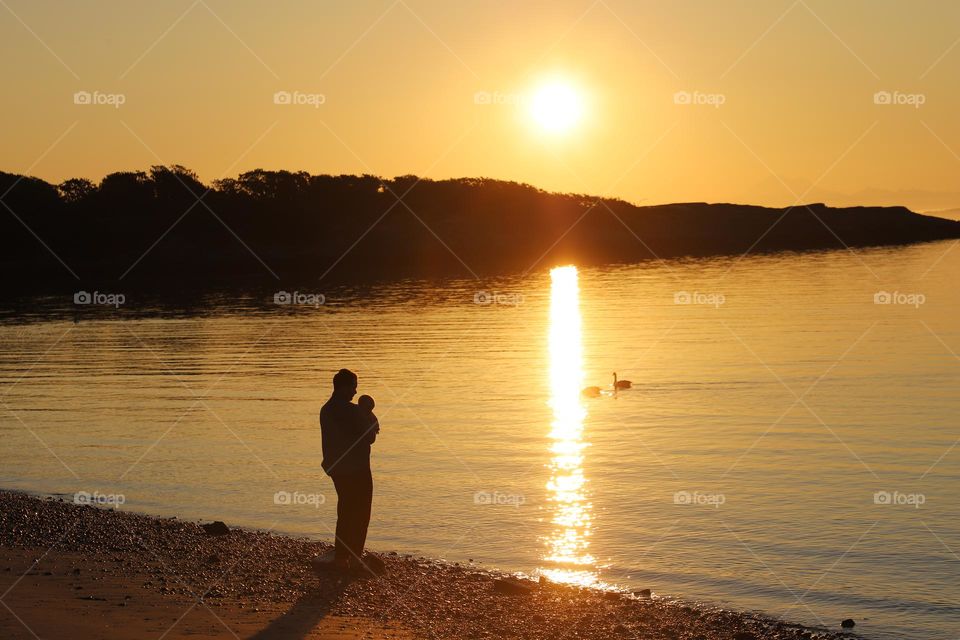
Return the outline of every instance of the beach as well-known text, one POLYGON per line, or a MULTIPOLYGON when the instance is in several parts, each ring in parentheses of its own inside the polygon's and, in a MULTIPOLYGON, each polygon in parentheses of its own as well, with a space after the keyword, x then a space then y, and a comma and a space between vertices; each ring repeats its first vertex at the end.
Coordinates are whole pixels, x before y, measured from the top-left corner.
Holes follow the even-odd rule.
POLYGON ((844 637, 840 632, 810 629, 748 613, 700 608, 645 595, 516 580, 509 575, 390 552, 382 554, 388 573, 379 577, 316 575, 307 560, 330 549, 322 542, 233 528, 228 535, 210 535, 200 523, 154 517, 12 492, 0 492, 0 604, 0 636, 11 640, 58 637, 92 640, 100 638, 249 638, 254 640, 364 638, 642 638, 672 640, 826 639, 844 637))

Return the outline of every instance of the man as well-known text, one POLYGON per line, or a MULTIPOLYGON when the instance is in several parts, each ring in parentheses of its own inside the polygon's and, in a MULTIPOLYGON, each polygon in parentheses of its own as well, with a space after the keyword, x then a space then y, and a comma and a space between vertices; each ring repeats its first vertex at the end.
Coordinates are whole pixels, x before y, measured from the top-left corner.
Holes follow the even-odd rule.
POLYGON ((336 568, 345 570, 363 567, 362 556, 371 513, 373 487, 370 463, 371 445, 377 437, 372 424, 363 417, 358 407, 351 402, 357 391, 358 378, 352 371, 343 368, 333 376, 333 393, 320 412, 323 457, 322 468, 333 480, 338 497, 334 560, 336 568))

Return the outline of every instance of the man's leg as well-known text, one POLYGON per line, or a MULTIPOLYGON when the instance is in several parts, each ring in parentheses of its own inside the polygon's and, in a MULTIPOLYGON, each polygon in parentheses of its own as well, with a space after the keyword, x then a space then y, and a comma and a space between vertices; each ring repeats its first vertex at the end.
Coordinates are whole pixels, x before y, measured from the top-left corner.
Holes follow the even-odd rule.
POLYGON ((355 546, 355 552, 361 558, 365 544, 372 510, 373 484, 371 471, 368 469, 357 477, 356 496, 357 512, 356 529, 354 542, 355 546))
POLYGON ((350 488, 351 482, 341 474, 333 477, 334 484, 337 494, 337 520, 335 534, 335 558, 337 562, 346 562, 351 559, 350 544, 350 526, 349 521, 352 498, 350 488))
POLYGON ((348 477, 348 487, 346 491, 349 498, 346 503, 344 517, 345 522, 343 540, 351 563, 358 564, 362 555, 366 532, 366 527, 364 515, 367 510, 365 503, 365 489, 366 483, 364 473, 351 473, 348 477))

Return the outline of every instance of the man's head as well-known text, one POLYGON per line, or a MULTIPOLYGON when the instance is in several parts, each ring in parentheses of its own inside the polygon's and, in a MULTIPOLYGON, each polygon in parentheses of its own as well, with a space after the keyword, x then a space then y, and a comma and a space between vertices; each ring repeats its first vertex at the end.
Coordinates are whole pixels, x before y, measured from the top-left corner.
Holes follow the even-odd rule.
POLYGON ((356 394, 358 383, 357 375, 348 369, 340 369, 333 377, 334 394, 345 397, 349 400, 356 394))

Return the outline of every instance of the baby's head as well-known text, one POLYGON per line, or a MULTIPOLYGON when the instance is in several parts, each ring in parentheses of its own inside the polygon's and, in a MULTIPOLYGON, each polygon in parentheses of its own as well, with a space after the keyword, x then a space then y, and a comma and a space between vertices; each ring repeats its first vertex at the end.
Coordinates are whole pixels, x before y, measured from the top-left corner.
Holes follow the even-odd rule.
POLYGON ((374 409, 375 405, 375 401, 371 396, 367 395, 362 395, 358 397, 357 404, 360 409, 370 413, 374 409))

